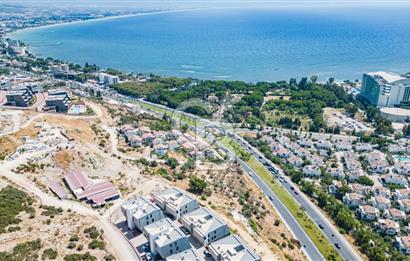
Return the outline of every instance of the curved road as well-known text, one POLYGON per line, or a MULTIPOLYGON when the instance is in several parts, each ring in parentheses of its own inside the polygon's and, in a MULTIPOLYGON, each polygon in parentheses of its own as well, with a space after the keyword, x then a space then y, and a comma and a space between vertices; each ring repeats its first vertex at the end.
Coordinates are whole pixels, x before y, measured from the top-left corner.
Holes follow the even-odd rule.
POLYGON ((356 252, 345 238, 345 237, 341 235, 337 229, 328 219, 315 204, 311 202, 309 198, 303 193, 295 193, 297 187, 288 177, 284 175, 282 170, 272 163, 272 162, 265 158, 263 154, 253 147, 246 141, 239 136, 234 134, 234 139, 244 148, 254 156, 256 157, 261 164, 266 165, 275 169, 279 174, 286 182, 281 181, 282 185, 295 199, 304 209, 305 211, 314 222, 322 231, 322 232, 326 237, 335 247, 344 260, 352 261, 363 260, 356 252))
POLYGON ((54 197, 49 195, 38 188, 23 176, 14 173, 9 169, 14 167, 16 162, 12 162, 4 162, 0 166, 0 175, 5 177, 24 189, 38 197, 42 204, 53 206, 58 208, 60 207, 66 210, 70 209, 78 214, 90 216, 104 229, 104 238, 109 243, 119 260, 139 260, 136 254, 128 242, 123 235, 107 218, 100 215, 97 212, 74 201, 64 200, 59 200, 54 197))

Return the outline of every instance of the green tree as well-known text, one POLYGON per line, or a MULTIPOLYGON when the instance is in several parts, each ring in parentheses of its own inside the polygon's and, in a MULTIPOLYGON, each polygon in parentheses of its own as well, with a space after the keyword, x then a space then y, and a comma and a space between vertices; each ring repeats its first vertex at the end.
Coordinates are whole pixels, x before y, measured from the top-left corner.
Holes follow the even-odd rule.
POLYGON ((206 188, 207 186, 207 182, 203 179, 196 176, 191 176, 189 180, 189 190, 193 192, 194 193, 198 194, 202 194, 206 188))

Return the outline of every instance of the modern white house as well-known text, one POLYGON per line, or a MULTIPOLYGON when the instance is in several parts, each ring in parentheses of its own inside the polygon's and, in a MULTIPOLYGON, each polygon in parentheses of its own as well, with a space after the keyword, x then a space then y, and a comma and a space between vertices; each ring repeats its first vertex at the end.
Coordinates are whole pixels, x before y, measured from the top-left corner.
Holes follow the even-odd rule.
POLYGON ((198 208, 198 204, 197 200, 178 188, 173 187, 156 194, 153 196, 155 203, 167 214, 171 216, 176 219, 178 219, 183 215, 188 213, 198 208))
POLYGON ((260 257, 255 254, 254 251, 247 246, 238 235, 231 235, 221 239, 210 244, 208 248, 211 256, 216 261, 225 261, 229 260, 242 261, 261 261, 260 257))
POLYGON ((204 246, 206 246, 210 243, 229 235, 229 228, 226 222, 214 215, 209 209, 201 207, 193 211, 182 216, 180 220, 184 227, 188 229, 194 238, 204 246))
POLYGON ((163 213, 159 207, 145 197, 139 197, 136 199, 128 202, 122 205, 121 209, 126 218, 128 228, 132 230, 132 229, 136 228, 143 232, 145 226, 156 222, 164 218, 163 213))
POLYGON ((389 175, 385 175, 381 176, 386 184, 390 184, 401 185, 405 187, 409 186, 408 185, 408 182, 406 178, 400 175, 392 174, 387 174, 389 175))
POLYGON ((173 255, 166 258, 166 261, 202 261, 204 260, 195 249, 194 249, 191 248, 173 255))
POLYGON ((175 254, 186 250, 190 248, 189 237, 181 231, 175 223, 168 218, 165 218, 144 227, 144 234, 147 238, 150 246, 150 250, 153 256, 159 256, 164 259, 175 254))
POLYGON ((99 82, 100 84, 104 84, 113 85, 119 83, 119 77, 117 76, 111 75, 103 72, 98 74, 99 82))

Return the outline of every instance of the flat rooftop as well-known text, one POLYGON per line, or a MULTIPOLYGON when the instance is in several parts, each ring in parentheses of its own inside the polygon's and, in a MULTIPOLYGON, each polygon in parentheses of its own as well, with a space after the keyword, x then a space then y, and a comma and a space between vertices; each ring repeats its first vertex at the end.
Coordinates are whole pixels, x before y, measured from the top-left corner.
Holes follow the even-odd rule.
POLYGON ((173 205, 176 207, 182 206, 190 202, 195 200, 195 199, 184 192, 183 191, 173 187, 163 191, 154 196, 173 205))
POLYGON ((144 227, 144 230, 150 235, 159 235, 159 236, 155 241, 156 243, 159 247, 167 245, 178 240, 178 239, 185 238, 183 237, 188 238, 178 227, 175 223, 168 218, 165 218, 144 227))
POLYGON ((182 218, 189 224, 193 224, 194 228, 196 228, 204 235, 221 227, 227 225, 226 222, 223 221, 214 215, 209 209, 201 207, 189 213, 185 214, 182 218))
POLYGON ((173 255, 166 258, 166 261, 179 261, 183 260, 190 261, 201 261, 205 259, 201 258, 195 250, 191 248, 191 249, 186 250, 173 255))
POLYGON ((260 257, 255 254, 242 240, 238 235, 231 235, 214 242, 210 244, 209 248, 215 252, 223 258, 221 260, 227 261, 229 260, 242 261, 259 261, 260 257))
POLYGON ((392 115, 403 116, 409 116, 410 118, 410 110, 406 109, 391 107, 383 107, 385 108, 381 108, 380 111, 386 114, 392 115))
POLYGON ((377 76, 382 78, 389 83, 391 83, 397 81, 407 79, 397 74, 392 72, 379 71, 377 72, 372 72, 366 73, 369 75, 374 77, 377 76))

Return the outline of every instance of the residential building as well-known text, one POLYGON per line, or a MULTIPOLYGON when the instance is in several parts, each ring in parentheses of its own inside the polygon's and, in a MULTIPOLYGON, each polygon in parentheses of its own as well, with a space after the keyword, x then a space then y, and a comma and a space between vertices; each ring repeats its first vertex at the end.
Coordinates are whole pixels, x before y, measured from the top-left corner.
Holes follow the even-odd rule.
POLYGON ((195 249, 193 249, 191 248, 173 255, 166 258, 166 261, 203 261, 204 259, 199 255, 195 249))
POLYGON ((406 215, 404 211, 399 210, 395 208, 389 208, 384 211, 384 217, 392 220, 397 222, 402 220, 406 219, 406 215))
POLYGON ((182 216, 181 220, 180 220, 184 227, 188 229, 193 237, 204 246, 207 246, 208 244, 226 236, 229 234, 229 230, 228 226, 226 222, 214 215, 210 210, 206 208, 201 207, 193 211, 182 216))
POLYGON ((367 143, 357 143, 355 146, 355 150, 358 152, 369 152, 369 151, 373 150, 373 148, 371 144, 367 143))
POLYGON ((373 206, 383 211, 384 210, 391 207, 391 204, 390 200, 385 197, 381 196, 374 196, 376 197, 372 197, 370 201, 373 206))
POLYGON ((408 188, 404 189, 399 189, 395 191, 396 198, 399 199, 410 199, 410 189, 408 188))
POLYGON ((359 208, 357 210, 358 215, 361 220, 371 221, 374 220, 379 217, 380 213, 380 211, 376 208, 369 205, 365 205, 363 206, 359 206, 359 208))
POLYGON ((181 231, 175 223, 168 218, 165 218, 144 227, 144 234, 147 238, 150 246, 151 253, 155 256, 159 255, 160 257, 164 259, 175 254, 186 250, 190 248, 189 237, 181 231))
POLYGON ((130 146, 135 147, 141 147, 142 145, 142 138, 138 136, 132 136, 128 139, 130 146))
POLYGON ((367 155, 367 159, 371 171, 380 174, 382 174, 386 172, 388 168, 388 164, 384 156, 381 152, 377 151, 373 151, 368 154, 367 155))
POLYGON ((336 168, 327 168, 326 171, 328 173, 334 178, 337 179, 343 179, 345 178, 345 174, 342 168, 338 167, 334 167, 336 168))
POLYGON ((153 147, 156 154, 161 157, 165 155, 166 154, 168 150, 168 146, 167 146, 163 144, 158 144, 153 147))
POLYGON ((382 196, 389 198, 391 197, 391 193, 390 189, 386 188, 387 187, 377 186, 373 186, 372 189, 372 194, 375 196, 379 195, 382 196))
POLYGON ((126 218, 127 225, 130 230, 136 228, 142 232, 145 226, 156 222, 164 218, 162 210, 156 205, 147 198, 145 197, 139 197, 136 199, 128 202, 122 205, 121 209, 126 218))
POLYGON ((399 199, 401 200, 397 200, 397 202, 399 206, 400 210, 401 210, 407 213, 410 213, 410 199, 399 199))
POLYGON ((334 144, 336 145, 335 146, 337 150, 342 151, 351 150, 352 148, 352 146, 350 142, 338 142, 334 144))
POLYGON ((306 165, 303 169, 303 173, 305 176, 314 177, 320 177, 322 173, 319 167, 315 165, 306 165))
POLYGON ((408 162, 397 162, 396 164, 395 162, 394 168, 395 172, 401 175, 403 175, 410 176, 410 163, 408 162))
POLYGON ((388 219, 379 219, 377 223, 377 225, 381 232, 390 236, 395 235, 400 231, 400 227, 398 223, 392 220, 388 219))
POLYGON ((99 79, 99 83, 101 84, 105 84, 112 85, 119 83, 119 77, 117 76, 112 75, 105 73, 99 73, 98 75, 99 79))
POLYGON ((394 73, 390 72, 382 72, 377 72, 365 73, 363 76, 362 85, 360 95, 367 99, 372 105, 379 107, 393 107, 400 104, 402 102, 406 102, 410 100, 410 79, 406 78, 394 73))
POLYGON ((365 195, 369 193, 371 189, 371 187, 369 186, 365 186, 361 184, 357 183, 352 183, 348 185, 349 191, 352 192, 362 195, 365 195))
POLYGON ((209 245, 209 250, 210 254, 215 261, 226 261, 230 260, 241 261, 261 261, 260 257, 255 254, 254 251, 247 246, 238 235, 231 235, 214 242, 209 245))
POLYGON ((401 237, 396 237, 396 243, 399 250, 408 255, 410 255, 410 236, 403 236, 401 237))
POLYGON ((18 89, 14 89, 7 92, 6 97, 7 101, 7 105, 21 107, 26 107, 30 106, 32 102, 34 97, 31 91, 27 88, 20 88, 18 89))
POLYGON ((177 188, 173 187, 154 195, 154 200, 157 205, 168 214, 177 219, 178 219, 183 215, 188 213, 198 208, 198 203, 196 199, 190 196, 185 192, 177 188))
POLYGON ((348 207, 353 208, 355 208, 361 205, 363 205, 363 196, 359 194, 355 193, 348 193, 343 197, 343 201, 348 207))
POLYGON ((328 186, 328 192, 331 194, 336 194, 339 190, 339 189, 343 187, 343 185, 340 181, 334 180, 331 182, 333 183, 328 186))
POLYGON ((67 91, 61 89, 59 90, 50 90, 48 91, 48 95, 46 98, 46 107, 48 110, 52 110, 56 112, 67 112, 71 105, 71 99, 67 91))

